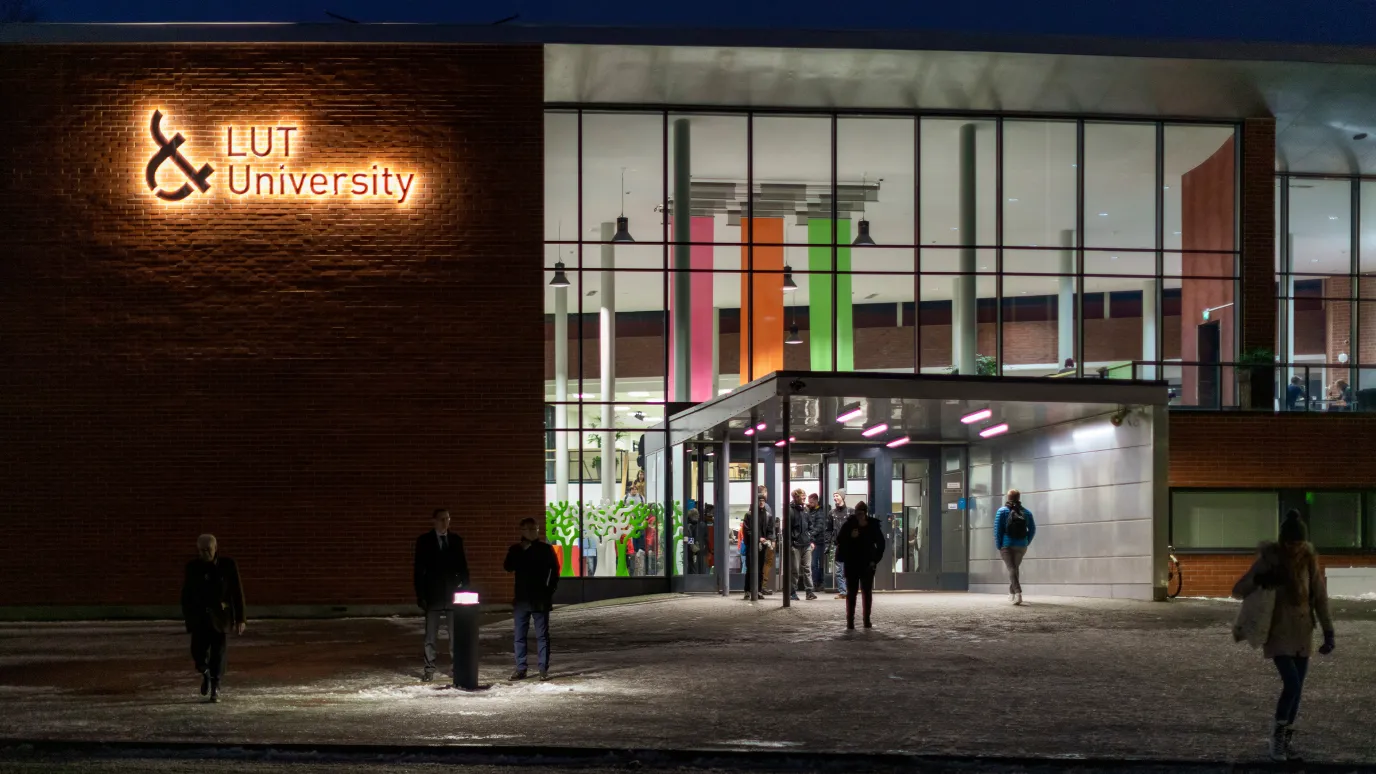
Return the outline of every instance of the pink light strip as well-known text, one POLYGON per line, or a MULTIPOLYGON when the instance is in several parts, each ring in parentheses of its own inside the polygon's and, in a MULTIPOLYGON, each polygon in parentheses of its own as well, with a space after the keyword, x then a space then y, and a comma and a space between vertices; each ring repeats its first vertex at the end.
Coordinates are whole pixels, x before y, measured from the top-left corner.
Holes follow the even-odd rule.
POLYGON ((755 428, 751 427, 744 430, 744 435, 749 436, 753 436, 756 432, 755 428))
POLYGON ((783 447, 787 445, 787 441, 781 439, 774 444, 774 446, 779 447, 783 447))
POLYGON ((762 431, 766 429, 767 423, 763 422, 759 422, 755 427, 756 430, 762 431))
POLYGON ((867 437, 872 437, 881 433, 887 430, 889 426, 884 422, 862 430, 862 436, 867 437))
POLYGON ((896 448, 907 444, 911 441, 907 435, 891 441, 885 445, 889 448, 896 448))
POLYGON ((960 421, 965 424, 971 424, 988 419, 992 416, 992 409, 985 408, 966 415, 961 417, 960 421))
POLYGON ((862 408, 856 407, 837 416, 837 422, 842 423, 852 420, 861 416, 863 412, 862 408))
POLYGON ((984 438, 988 438, 1005 433, 1009 430, 1009 426, 1006 422, 983 429, 979 433, 980 437, 984 438))

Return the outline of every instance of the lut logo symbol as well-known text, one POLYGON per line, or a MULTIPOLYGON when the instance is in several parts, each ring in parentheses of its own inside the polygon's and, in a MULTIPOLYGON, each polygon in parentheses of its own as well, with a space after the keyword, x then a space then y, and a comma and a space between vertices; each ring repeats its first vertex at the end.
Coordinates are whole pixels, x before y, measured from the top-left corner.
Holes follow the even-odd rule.
POLYGON ((203 193, 209 189, 208 177, 215 171, 207 162, 198 171, 181 153, 179 149, 186 142, 182 134, 176 133, 169 141, 162 132, 160 126, 163 115, 159 110, 155 110, 152 116, 150 129, 151 135, 160 148, 149 161, 146 170, 146 181, 149 188, 160 198, 167 201, 179 201, 189 196, 192 192, 192 184, 203 193), (170 192, 160 188, 156 178, 158 168, 169 159, 180 169, 187 179, 180 187, 170 192))

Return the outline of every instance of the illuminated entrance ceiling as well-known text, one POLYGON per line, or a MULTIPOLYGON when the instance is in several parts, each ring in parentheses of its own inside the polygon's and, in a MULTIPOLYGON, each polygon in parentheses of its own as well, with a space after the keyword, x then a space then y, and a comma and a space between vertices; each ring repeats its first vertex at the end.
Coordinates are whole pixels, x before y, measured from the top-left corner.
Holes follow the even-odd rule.
MULTIPOLYGON (((1165 383, 1123 380, 948 376, 863 373, 779 372, 757 380, 733 392, 672 415, 668 422, 670 444, 689 442, 719 442, 729 432, 732 441, 775 443, 783 439, 782 408, 786 399, 790 402, 790 435, 798 443, 886 443, 906 435, 913 443, 952 443, 979 442, 980 431, 1006 423, 1010 434, 1109 413, 1121 406, 1166 406, 1169 400, 1165 383), (990 416, 965 424, 960 419, 987 407, 990 416), (866 438, 861 434, 881 423, 889 427, 866 438), (849 408, 855 416, 838 421, 849 408), (755 428, 749 439, 743 432, 755 428)), ((646 434, 653 452, 660 433, 646 434)))

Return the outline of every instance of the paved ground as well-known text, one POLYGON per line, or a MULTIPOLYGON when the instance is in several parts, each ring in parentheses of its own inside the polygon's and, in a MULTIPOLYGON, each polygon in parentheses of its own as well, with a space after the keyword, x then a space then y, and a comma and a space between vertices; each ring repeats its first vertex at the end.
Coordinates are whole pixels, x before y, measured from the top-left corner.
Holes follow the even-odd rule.
MULTIPOLYGON (((954 594, 880 595, 874 630, 844 631, 841 602, 827 599, 790 608, 703 597, 556 611, 555 681, 509 684, 508 628, 498 624, 484 628, 482 677, 493 689, 475 695, 417 682, 420 620, 252 621, 248 635, 232 642, 225 702, 200 704, 181 627, 170 623, 0 625, 0 738, 248 743, 549 746, 908 753, 1015 757, 1256 760, 1279 682, 1257 653, 1231 643, 1228 627, 1236 606, 1225 602, 1144 603, 1040 598, 1018 609, 993 596, 954 594)), ((1338 652, 1314 663, 1302 716, 1302 740, 1311 760, 1376 763, 1372 708, 1376 706, 1376 604, 1337 602, 1338 652)))

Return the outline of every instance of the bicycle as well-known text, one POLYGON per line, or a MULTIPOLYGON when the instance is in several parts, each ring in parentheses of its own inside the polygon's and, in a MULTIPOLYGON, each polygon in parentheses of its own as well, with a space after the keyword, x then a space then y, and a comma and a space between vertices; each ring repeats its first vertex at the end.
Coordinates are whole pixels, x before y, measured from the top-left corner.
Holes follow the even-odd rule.
POLYGON ((1180 563, 1173 551, 1173 546, 1168 547, 1169 560, 1168 561, 1168 572, 1167 595, 1168 599, 1173 599, 1179 596, 1183 587, 1183 576, 1180 563))

